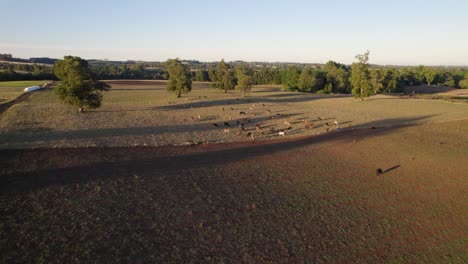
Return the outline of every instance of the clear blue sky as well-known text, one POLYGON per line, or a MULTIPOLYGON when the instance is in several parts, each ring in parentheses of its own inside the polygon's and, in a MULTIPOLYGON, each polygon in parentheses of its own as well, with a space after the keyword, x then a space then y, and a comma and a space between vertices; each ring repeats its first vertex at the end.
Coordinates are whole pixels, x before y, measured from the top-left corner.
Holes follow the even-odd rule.
POLYGON ((371 50, 371 63, 390 64, 468 65, 468 0, 354 0, 302 1, 294 0, 272 1, 172 0, 162 1, 140 0, 127 1, 81 0, 0 0, 2 24, 0 35, 0 53, 9 53, 22 58, 45 56, 60 58, 65 55, 76 55, 85 58, 120 60, 134 59, 145 60, 164 60, 168 58, 195 59, 203 61, 228 60, 264 61, 325 62, 329 59, 344 63, 354 62, 354 56, 367 50, 371 50))

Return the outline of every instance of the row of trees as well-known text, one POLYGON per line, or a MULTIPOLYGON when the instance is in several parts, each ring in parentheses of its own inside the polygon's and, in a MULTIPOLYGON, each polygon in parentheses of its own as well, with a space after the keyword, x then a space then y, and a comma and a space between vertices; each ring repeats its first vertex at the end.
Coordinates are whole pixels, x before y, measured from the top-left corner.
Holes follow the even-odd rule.
MULTIPOLYGON (((243 74, 249 76, 249 82, 254 85, 265 84, 272 84, 283 85, 287 90, 294 91, 330 93, 351 93, 350 77, 351 73, 351 67, 346 65, 330 61, 324 65, 281 64, 270 67, 257 67, 248 63, 236 62, 228 64, 223 61, 214 66, 210 63, 206 64, 209 70, 203 69, 203 63, 195 62, 180 61, 185 67, 189 68, 189 73, 192 81, 210 81, 216 83, 216 87, 227 91, 234 88, 240 76, 237 67, 244 67, 243 74), (224 82, 219 81, 224 78, 224 82)), ((377 92, 388 93, 402 92, 402 88, 406 85, 416 85, 425 84, 461 88, 467 88, 468 78, 466 69, 458 68, 427 67, 423 66, 411 67, 387 67, 370 65, 369 69, 371 77, 376 84, 377 92)), ((170 77, 165 63, 150 64, 146 63, 119 63, 115 62, 103 63, 94 62, 90 67, 100 80, 113 79, 147 79, 166 80, 170 77)), ((36 64, 28 64, 0 63, 0 81, 47 79, 56 79, 51 66, 36 64)))
MULTIPOLYGON (((310 92, 331 93, 351 93, 352 88, 350 79, 352 70, 352 67, 332 61, 330 61, 324 65, 312 67, 308 66, 301 68, 295 65, 279 68, 265 68, 258 69, 250 68, 245 64, 241 64, 236 67, 242 66, 249 68, 249 74, 252 84, 257 85, 283 85, 287 90, 294 91, 310 92)), ((468 81, 468 71, 460 68, 435 68, 422 66, 414 67, 394 67, 374 66, 369 64, 369 74, 375 85, 376 92, 383 93, 400 93, 405 85, 419 85, 424 84, 460 88, 468 88, 466 84, 468 81)), ((204 70, 198 70, 193 75, 193 81, 209 81, 218 82, 220 71, 224 72, 226 67, 226 63, 222 62, 218 64, 218 69, 204 70)), ((234 69, 233 73, 238 73, 234 69)), ((239 78, 236 74, 234 77, 239 78)))
POLYGON ((56 78, 53 72, 53 68, 49 66, 42 65, 36 64, 22 64, 4 63, 0 63, 0 81, 6 81, 29 80, 55 80, 56 78))
MULTIPOLYGON (((363 98, 378 93, 401 93, 405 85, 418 85, 423 83, 462 88, 468 88, 468 72, 463 69, 435 68, 422 66, 414 67, 388 67, 370 66, 369 61, 369 50, 368 52, 356 56, 357 61, 350 66, 330 61, 322 67, 306 67, 302 68, 292 65, 288 67, 277 69, 271 68, 253 69, 244 64, 239 64, 234 68, 223 60, 218 63, 216 68, 208 71, 200 70, 190 74, 189 68, 178 60, 169 60, 166 65, 178 64, 185 69, 184 78, 197 81, 213 81, 212 87, 226 91, 237 88, 245 93, 249 92, 252 86, 256 84, 282 84, 286 90, 317 93, 351 93, 358 97, 363 98)), ((177 89, 171 86, 170 91, 177 91, 177 89)), ((170 82, 173 74, 169 70, 170 82)), ((188 91, 185 87, 183 92, 188 91)))
POLYGON ((164 80, 168 80, 168 69, 151 69, 146 68, 143 64, 118 65, 108 64, 103 65, 94 65, 90 68, 97 74, 98 78, 103 80, 122 79, 143 79, 164 80))
MULTIPOLYGON (((294 66, 278 70, 264 69, 256 71, 244 64, 239 64, 234 68, 223 60, 217 64, 216 70, 205 73, 199 71, 194 75, 198 78, 209 78, 214 81, 213 88, 223 89, 225 93, 236 88, 245 94, 249 92, 254 84, 259 84, 258 80, 263 80, 265 84, 280 83, 288 90, 295 91, 314 92, 347 93, 351 87, 351 93, 356 97, 363 98, 379 92, 396 92, 405 84, 413 84, 424 79, 429 85, 437 79, 446 83, 468 88, 468 77, 466 72, 462 71, 441 74, 430 68, 423 67, 417 67, 415 71, 407 71, 408 68, 400 69, 380 67, 382 68, 371 67, 369 63, 369 50, 365 54, 355 56, 358 60, 351 67, 331 61, 322 68, 314 67, 307 67, 300 69, 294 66)), ((109 85, 99 80, 99 75, 91 69, 87 61, 78 57, 65 56, 63 60, 58 60, 53 67, 53 74, 62 81, 54 89, 55 93, 65 102, 78 107, 81 113, 85 107, 92 108, 98 108, 102 104, 102 91, 108 91, 109 85)), ((187 64, 183 64, 179 59, 169 59, 164 65, 167 70, 169 79, 166 90, 176 93, 179 98, 183 93, 191 92, 193 75, 187 64)))
MULTIPOLYGON (((252 87, 252 70, 244 65, 240 65, 234 68, 222 60, 222 61, 218 63, 217 68, 214 75, 211 76, 214 83, 212 87, 223 90, 226 94, 228 90, 232 90, 236 88, 243 92, 244 95, 250 91, 252 87)), ((166 62, 166 67, 169 73, 169 80, 167 86, 167 91, 176 93, 177 97, 181 97, 182 93, 187 93, 191 91, 192 81, 192 75, 187 65, 185 65, 178 59, 171 59, 166 62)))

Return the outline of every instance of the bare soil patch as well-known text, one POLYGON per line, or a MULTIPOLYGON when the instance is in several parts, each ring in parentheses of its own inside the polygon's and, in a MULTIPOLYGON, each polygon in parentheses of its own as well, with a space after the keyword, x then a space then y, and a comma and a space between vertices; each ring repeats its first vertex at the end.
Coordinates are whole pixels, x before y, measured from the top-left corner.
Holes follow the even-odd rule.
POLYGON ((359 129, 275 142, 209 144, 190 147, 136 147, 0 150, 0 254, 1 262, 73 261, 122 262, 232 262, 399 263, 463 263, 467 257, 466 247, 468 226, 466 214, 468 199, 465 191, 468 185, 466 158, 468 154, 468 121, 459 121, 415 126, 400 126, 372 129, 359 129), (377 168, 388 169, 400 166, 381 175, 374 174, 377 168))

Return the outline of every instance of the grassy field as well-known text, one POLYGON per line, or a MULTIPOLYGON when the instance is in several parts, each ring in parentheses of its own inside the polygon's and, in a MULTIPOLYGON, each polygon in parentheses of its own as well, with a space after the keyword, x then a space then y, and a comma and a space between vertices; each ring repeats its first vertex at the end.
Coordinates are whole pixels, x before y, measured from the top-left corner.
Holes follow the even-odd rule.
POLYGON ((468 104, 390 96, 376 96, 363 101, 346 96, 317 95, 285 92, 274 86, 259 86, 247 97, 210 89, 208 83, 195 83, 192 93, 178 99, 164 91, 165 82, 156 81, 114 81, 101 109, 81 114, 74 108, 61 104, 51 91, 39 91, 0 114, 0 263, 70 262, 181 263, 468 263, 468 162, 468 104), (220 144, 173 146, 185 142, 215 142, 220 144), (245 130, 238 135, 237 121, 245 124, 245 130), (285 138, 278 136, 278 131, 288 128, 285 138), (307 128, 303 118, 313 124, 307 128), (247 133, 256 135, 253 142, 247 133), (264 134, 254 127, 259 124, 264 134), (375 174, 380 167, 384 174, 375 174))
POLYGON ((286 137, 323 134, 338 129, 332 122, 337 121, 340 129, 449 121, 468 118, 468 104, 455 104, 442 101, 428 100, 410 100, 403 98, 388 96, 375 96, 362 102, 346 95, 320 95, 285 92, 274 86, 255 87, 249 96, 243 97, 237 92, 224 93, 218 90, 209 89, 209 83, 195 83, 193 91, 179 100, 165 91, 165 82, 155 81, 115 81, 110 83, 113 88, 104 97, 104 102, 101 109, 83 114, 78 114, 77 109, 61 104, 51 90, 34 93, 27 101, 12 107, 0 117, 0 148, 115 146, 154 146, 179 144, 247 141, 252 138, 247 134, 254 134, 255 140, 267 140, 279 138, 278 132, 288 128, 286 137), (244 124, 245 130, 241 134, 236 122, 244 124), (255 130, 256 124, 261 127, 263 131, 255 130), (307 126, 300 120, 306 120, 310 122, 307 126), (223 122, 228 122, 231 127, 225 127, 223 122), (228 128, 230 133, 224 133, 224 128, 228 128))
POLYGON ((0 104, 8 102, 16 98, 24 92, 24 88, 31 86, 37 85, 41 85, 47 82, 48 81, 10 81, 6 82, 0 82, 0 104))

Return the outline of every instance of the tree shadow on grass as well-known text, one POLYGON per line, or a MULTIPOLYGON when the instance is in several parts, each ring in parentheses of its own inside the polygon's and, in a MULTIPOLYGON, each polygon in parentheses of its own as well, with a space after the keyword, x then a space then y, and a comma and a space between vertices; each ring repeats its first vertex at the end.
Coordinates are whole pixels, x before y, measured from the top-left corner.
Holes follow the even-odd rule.
POLYGON ((383 171, 383 173, 387 173, 394 170, 399 169, 397 168, 401 167, 401 165, 398 165, 394 166, 383 171))
MULTIPOLYGON (((175 133, 195 132, 218 131, 222 132, 223 128, 236 128, 238 124, 244 124, 246 128, 254 128, 256 124, 260 124, 273 119, 279 119, 275 114, 263 117, 241 117, 230 120, 217 121, 212 123, 199 123, 217 119, 217 116, 212 116, 202 117, 199 121, 198 117, 186 118, 186 124, 163 125, 161 126, 135 127, 115 128, 104 128, 77 130, 57 131, 47 131, 43 133, 24 133, 24 130, 16 130, 0 138, 0 144, 19 144, 27 142, 32 143, 39 141, 73 139, 91 139, 134 136, 143 136, 158 135, 166 133, 174 134, 175 133), (224 122, 229 123, 229 126, 224 125, 224 122), (215 122, 219 126, 213 126, 215 122)), ((282 114, 281 118, 290 118, 299 115, 298 113, 291 113, 287 114, 282 114)))
POLYGON ((3 168, 0 172, 9 172, 0 177, 0 192, 20 192, 55 185, 81 183, 109 178, 128 177, 135 175, 145 175, 151 177, 177 171, 198 168, 208 168, 216 166, 221 166, 245 159, 254 159, 274 153, 292 150, 330 141, 358 141, 365 138, 381 136, 387 134, 392 133, 409 124, 424 120, 431 116, 424 116, 415 118, 386 119, 368 123, 362 126, 371 127, 378 123, 398 123, 404 125, 396 125, 388 127, 372 129, 366 128, 355 130, 350 129, 337 132, 331 132, 316 136, 265 142, 243 142, 227 144, 203 145, 192 147, 168 147, 164 148, 150 147, 120 147, 98 148, 52 149, 24 150, 0 150, 0 164, 3 168), (48 167, 48 159, 63 159, 59 168, 55 167, 48 167), (31 162, 35 163, 35 171, 21 172, 23 166, 27 167, 31 162), (86 161, 85 165, 77 165, 75 160, 82 160, 86 161), (31 155, 38 160, 21 159, 31 155), (166 153, 165 149, 171 149, 178 153, 166 153), (75 161, 68 165, 70 159, 75 161), (45 163, 40 162, 41 158, 45 163))
MULTIPOLYGON (((178 103, 169 105, 161 106, 154 107, 155 110, 181 110, 191 108, 216 107, 216 106, 225 107, 230 107, 234 105, 245 104, 262 104, 275 104, 290 103, 307 102, 316 100, 327 99, 334 99, 346 97, 351 97, 347 95, 320 96, 316 96, 309 94, 297 93, 286 93, 284 94, 272 95, 268 95, 260 97, 256 97, 254 96, 250 97, 236 98, 229 98, 217 100, 185 103, 178 103)), ((264 106, 256 106, 257 108, 264 107, 269 107, 266 105, 264 106)), ((241 109, 243 110, 249 109, 244 107, 241 109)))

